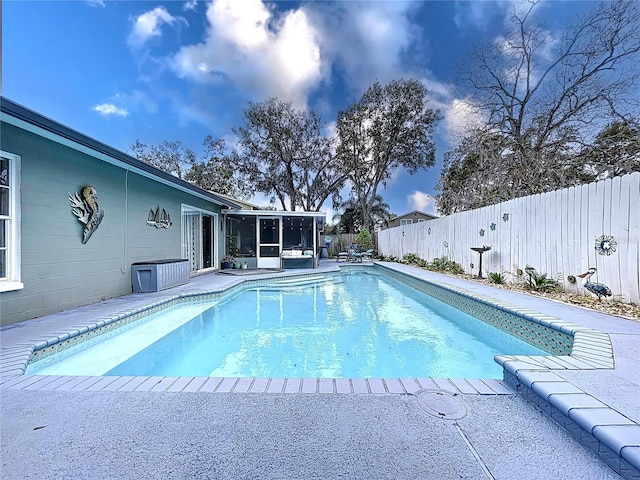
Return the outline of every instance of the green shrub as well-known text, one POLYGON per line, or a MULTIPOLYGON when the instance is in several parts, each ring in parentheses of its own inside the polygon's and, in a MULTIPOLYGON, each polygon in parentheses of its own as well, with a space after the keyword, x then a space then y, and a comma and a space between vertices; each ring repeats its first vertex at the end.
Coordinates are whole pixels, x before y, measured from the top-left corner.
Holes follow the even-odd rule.
POLYGON ((434 260, 426 265, 427 269, 434 271, 458 274, 464 273, 462 266, 454 261, 448 259, 448 258, 444 256, 439 258, 434 258, 434 260))
POLYGON ((402 263, 410 265, 418 265, 422 259, 415 254, 413 253, 408 253, 404 255, 403 254, 402 263))
POLYGON ((366 229, 361 229, 356 239, 356 242, 360 247, 363 252, 371 248, 372 244, 372 237, 370 232, 366 229))
POLYGON ((491 272, 488 274, 489 280, 493 283, 497 284, 501 284, 505 283, 505 278, 504 274, 497 272, 491 272))
POLYGON ((551 278, 547 278, 547 273, 540 274, 532 267, 528 266, 524 269, 528 276, 527 287, 532 290, 539 292, 549 291, 550 292, 558 292, 562 290, 561 285, 555 279, 551 278))

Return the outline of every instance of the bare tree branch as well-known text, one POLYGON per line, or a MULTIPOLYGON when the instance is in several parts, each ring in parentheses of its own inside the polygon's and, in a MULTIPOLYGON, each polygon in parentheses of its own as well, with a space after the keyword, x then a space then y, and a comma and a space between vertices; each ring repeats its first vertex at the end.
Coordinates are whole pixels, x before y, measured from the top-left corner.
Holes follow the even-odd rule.
POLYGON ((510 27, 504 36, 495 41, 476 46, 461 73, 464 82, 470 89, 470 98, 487 120, 486 128, 469 133, 466 140, 453 148, 448 154, 439 185, 438 206, 443 213, 471 207, 488 202, 548 191, 589 180, 594 169, 582 163, 588 157, 576 155, 581 146, 595 141, 597 134, 613 121, 636 126, 640 115, 639 102, 640 70, 637 66, 640 59, 640 8, 637 2, 619 0, 600 4, 598 8, 559 35, 554 35, 543 26, 534 22, 538 1, 531 1, 527 10, 514 9, 509 17, 510 27), (463 175, 470 181, 495 185, 497 193, 477 187, 471 190, 479 193, 474 196, 455 194, 450 188, 459 187, 459 183, 450 177, 454 174, 463 175), (485 173, 493 176, 489 178, 468 172, 473 159, 482 159, 485 173), (506 142, 507 149, 492 148, 491 144, 501 145, 506 142))

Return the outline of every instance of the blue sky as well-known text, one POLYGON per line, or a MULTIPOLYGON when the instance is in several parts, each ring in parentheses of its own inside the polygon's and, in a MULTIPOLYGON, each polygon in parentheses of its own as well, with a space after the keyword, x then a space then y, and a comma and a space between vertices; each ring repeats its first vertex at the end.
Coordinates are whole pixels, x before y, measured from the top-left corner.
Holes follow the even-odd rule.
MULTIPOLYGON (((367 1, 264 2, 260 0, 168 1, 2 1, 2 95, 126 153, 137 138, 148 145, 176 139, 199 152, 206 134, 233 142, 231 127, 240 126, 247 101, 262 101, 274 95, 299 107, 316 109, 330 126, 339 111, 356 102, 371 82, 413 77, 427 85, 432 106, 440 109, 445 117, 437 129, 437 166, 415 175, 397 172, 382 193, 393 213, 402 214, 415 209, 437 214, 433 199, 443 157, 451 139, 473 118, 464 109, 466 93, 457 82, 456 69, 476 40, 497 40, 504 31, 507 12, 519 1, 367 1)), ((536 12, 552 36, 559 36, 566 22, 596 7, 596 3, 545 0, 536 12)))

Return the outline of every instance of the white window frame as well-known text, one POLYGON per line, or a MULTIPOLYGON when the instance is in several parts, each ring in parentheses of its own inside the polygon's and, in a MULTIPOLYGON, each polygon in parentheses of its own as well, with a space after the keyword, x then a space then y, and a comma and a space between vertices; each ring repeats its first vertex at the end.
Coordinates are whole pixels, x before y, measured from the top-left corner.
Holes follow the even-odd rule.
POLYGON ((0 216, 0 219, 8 221, 7 236, 7 251, 6 260, 7 276, 0 279, 0 292, 19 290, 25 287, 21 280, 21 201, 20 197, 21 181, 21 157, 17 155, 1 150, 0 151, 0 156, 9 160, 9 216, 0 216))
POLYGON ((411 219, 401 219, 400 222, 400 226, 411 225, 413 222, 413 220, 411 219))

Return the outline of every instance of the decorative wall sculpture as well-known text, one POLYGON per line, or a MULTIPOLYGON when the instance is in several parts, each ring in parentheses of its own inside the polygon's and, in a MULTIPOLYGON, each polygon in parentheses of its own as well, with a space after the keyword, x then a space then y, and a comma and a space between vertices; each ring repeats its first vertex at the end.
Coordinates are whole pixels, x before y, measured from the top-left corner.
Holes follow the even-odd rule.
POLYGON ((595 239, 595 248, 598 254, 608 256, 616 252, 617 248, 617 242, 613 236, 609 235, 602 235, 595 239))
POLYGON ((169 228, 172 224, 170 216, 164 208, 160 211, 159 205, 154 212, 153 208, 150 210, 146 224, 149 226, 153 226, 157 228, 169 228))
POLYGON ((86 186, 81 189, 80 193, 74 192, 73 194, 69 193, 70 206, 72 207, 72 211, 79 221, 85 225, 83 232, 82 244, 86 244, 90 237, 100 224, 104 216, 104 211, 100 209, 97 202, 98 196, 96 190, 93 186, 86 186))

